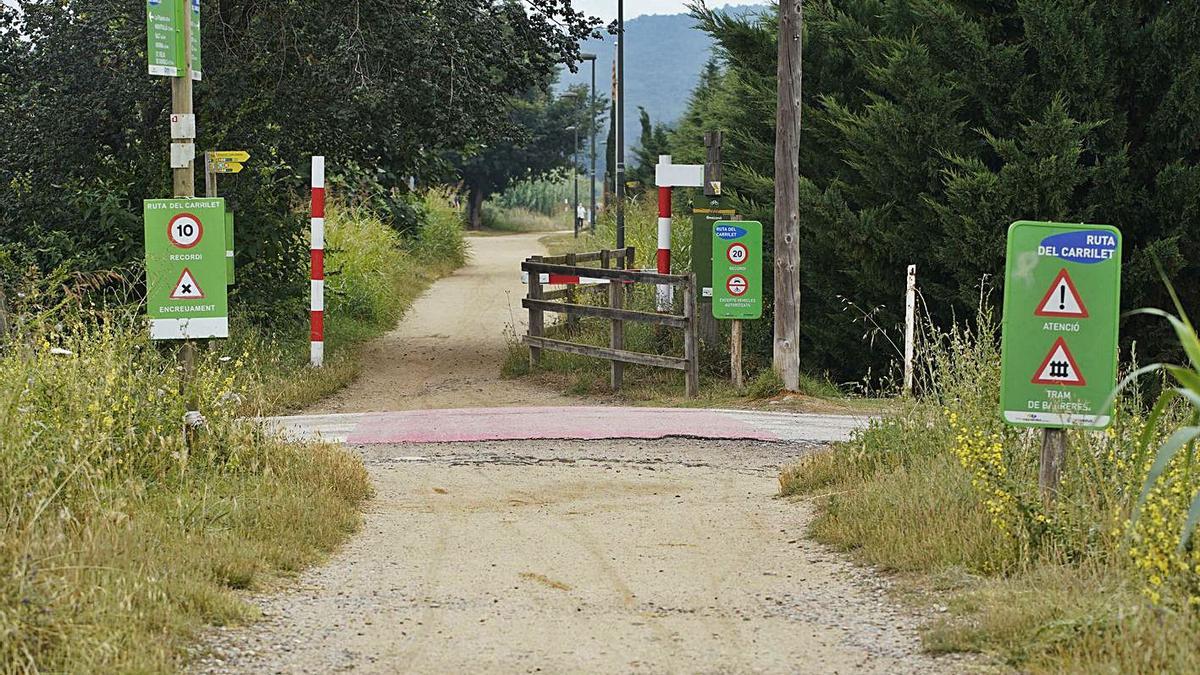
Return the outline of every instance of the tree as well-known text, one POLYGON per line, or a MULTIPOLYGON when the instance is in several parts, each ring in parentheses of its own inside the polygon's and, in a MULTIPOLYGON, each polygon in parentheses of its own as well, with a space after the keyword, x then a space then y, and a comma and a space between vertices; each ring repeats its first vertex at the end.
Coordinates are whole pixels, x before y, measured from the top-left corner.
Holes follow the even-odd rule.
MULTIPOLYGON (((990 287, 1001 279, 1007 226, 1017 219, 1112 223, 1126 234, 1122 308, 1170 305, 1153 265, 1161 259, 1188 306, 1200 305, 1200 258, 1186 253, 1200 232, 1200 45, 1188 35, 1200 19, 1197 3, 1143 3, 1124 0, 1097 5, 1079 0, 990 3, 941 0, 815 0, 805 3, 805 86, 802 97, 805 134, 800 156, 801 256, 805 302, 801 344, 805 367, 849 379, 884 370, 892 355, 862 335, 899 324, 905 265, 918 264, 925 301, 939 325, 974 315, 984 277, 990 287), (871 314, 868 327, 848 320, 847 300, 871 314)), ((773 137, 775 15, 738 19, 697 6, 695 14, 717 40, 724 71, 718 91, 692 107, 707 127, 726 130, 726 181, 747 216, 772 222, 771 144, 773 137)), ((1122 327, 1126 342, 1139 340, 1139 356, 1157 360, 1171 346, 1157 327, 1132 319, 1122 327)), ((696 152, 699 139, 676 137, 672 142, 696 152)), ((749 348, 766 350, 761 340, 749 348)))
MULTIPOLYGON (((577 60, 577 45, 598 23, 573 10, 569 0, 449 0, 432 4, 418 0, 257 2, 249 0, 202 0, 204 80, 195 87, 199 148, 245 148, 253 157, 244 172, 222 183, 222 192, 239 216, 239 283, 235 300, 239 310, 270 307, 272 320, 283 312, 302 318, 304 219, 295 209, 310 154, 328 155, 331 172, 355 162, 381 177, 445 173, 444 154, 477 146, 504 134, 510 97, 553 75, 559 64, 577 60)), ((0 212, 0 248, 23 263, 77 270, 118 269, 142 258, 141 201, 169 195, 168 142, 169 82, 146 74, 144 6, 123 0, 17 0, 21 13, 0 5, 0 212)))
MULTIPOLYGON (((569 128, 578 127, 578 139, 585 139, 592 118, 587 86, 573 87, 556 99, 547 80, 544 84, 532 88, 523 95, 512 99, 506 132, 467 155, 457 158, 457 165, 468 194, 468 223, 473 230, 482 228, 482 203, 491 195, 501 192, 517 181, 539 178, 569 166, 574 154, 573 144, 577 133, 569 128)), ((602 111, 606 101, 597 100, 596 112, 602 111)))
POLYGON ((650 189, 655 185, 655 167, 658 163, 659 156, 670 153, 668 134, 670 130, 667 126, 660 123, 652 124, 649 114, 643 107, 638 106, 640 130, 639 144, 633 150, 635 162, 632 168, 627 174, 627 181, 638 183, 644 191, 650 189))

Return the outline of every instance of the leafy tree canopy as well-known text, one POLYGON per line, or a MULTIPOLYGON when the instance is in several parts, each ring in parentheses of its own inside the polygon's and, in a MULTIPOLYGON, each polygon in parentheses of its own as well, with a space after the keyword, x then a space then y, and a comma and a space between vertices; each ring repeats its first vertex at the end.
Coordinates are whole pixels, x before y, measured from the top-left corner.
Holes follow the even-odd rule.
MULTIPOLYGON (((801 210, 803 356, 807 367, 857 379, 895 356, 882 342, 863 338, 876 325, 890 329, 900 323, 905 266, 915 262, 926 302, 939 324, 974 315, 983 278, 992 288, 1001 280, 1007 226, 1019 219, 1106 223, 1120 227, 1126 238, 1123 308, 1170 304, 1152 262, 1160 259, 1191 309, 1200 301, 1200 137, 1200 4, 1192 2, 1037 0, 992 3, 945 0, 809 0, 805 5, 801 210), (850 320, 846 298, 871 314, 867 327, 850 320)), ((679 161, 701 161, 703 130, 725 130, 726 184, 736 192, 744 213, 767 222, 772 220, 776 45, 776 15, 739 20, 700 5, 693 12, 719 43, 720 72, 707 72, 671 145, 679 161)), ((1154 328, 1130 319, 1122 329, 1127 340, 1138 339, 1141 357, 1158 357, 1170 342, 1154 328)), ((769 338, 757 340, 756 348, 770 352, 769 338)))
POLYGON ((515 182, 547 176, 568 167, 576 153, 573 143, 585 144, 591 129, 598 127, 606 101, 598 97, 593 107, 587 86, 572 87, 560 97, 553 97, 551 82, 548 78, 543 84, 531 88, 521 96, 513 97, 510 102, 506 129, 490 142, 477 148, 470 154, 460 154, 455 161, 468 193, 468 214, 471 228, 481 228, 482 204, 487 197, 503 191, 515 182))
MULTIPOLYGON (((382 178, 445 175, 444 154, 489 142, 506 133, 510 98, 551 77, 560 63, 576 62, 578 40, 594 32, 596 23, 573 9, 570 0, 379 0, 259 2, 255 0, 202 0, 203 81, 196 85, 197 148, 247 149, 253 156, 244 173, 222 179, 221 191, 239 214, 239 301, 245 306, 298 297, 303 285, 303 217, 293 211, 310 154, 326 154, 331 170, 353 164, 369 168, 382 178)), ((21 11, 0 6, 0 250, 7 259, 48 268, 60 265, 82 270, 115 268, 141 259, 141 200, 170 196, 168 118, 171 91, 167 79, 146 75, 145 6, 125 0, 15 0, 21 11)))

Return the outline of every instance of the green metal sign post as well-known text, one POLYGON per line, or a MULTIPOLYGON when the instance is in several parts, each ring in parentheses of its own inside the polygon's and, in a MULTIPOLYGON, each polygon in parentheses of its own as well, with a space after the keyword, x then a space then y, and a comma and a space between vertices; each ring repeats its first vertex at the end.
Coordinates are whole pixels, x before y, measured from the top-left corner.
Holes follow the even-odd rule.
POLYGON ((763 283, 762 278, 762 224, 756 221, 717 221, 712 228, 712 252, 713 316, 718 319, 752 320, 761 318, 763 309, 762 302, 763 283))
POLYGON ((220 198, 148 200, 144 202, 147 284, 147 311, 151 327, 151 338, 157 340, 184 340, 228 337, 227 255, 225 202, 220 198))
POLYGON ((763 308, 762 300, 763 288, 762 272, 763 258, 762 224, 756 221, 721 220, 711 225, 712 297, 712 316, 716 319, 732 319, 730 335, 730 361, 732 381, 739 388, 744 385, 742 363, 742 320, 761 319, 763 308))
POLYGON ((1003 315, 1001 409, 1005 422, 1025 427, 1104 429, 1111 423, 1111 411, 1104 406, 1116 384, 1122 240, 1118 229, 1101 225, 1079 225, 1020 221, 1009 229, 1003 315))
POLYGON ((225 226, 226 264, 227 285, 235 285, 235 247, 234 243, 235 217, 233 212, 225 212, 225 226))

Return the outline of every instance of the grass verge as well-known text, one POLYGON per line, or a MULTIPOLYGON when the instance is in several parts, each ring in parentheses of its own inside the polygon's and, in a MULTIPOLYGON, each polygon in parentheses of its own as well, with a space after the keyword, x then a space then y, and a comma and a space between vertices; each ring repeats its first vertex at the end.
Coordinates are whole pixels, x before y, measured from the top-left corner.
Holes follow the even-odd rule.
MULTIPOLYGON (((926 600, 950 609, 924 631, 924 645, 931 652, 980 652, 1027 673, 1102 672, 1121 673, 1200 672, 1200 596, 1200 553, 1180 543, 1178 532, 1189 501, 1200 489, 1200 476, 1187 470, 1200 456, 1190 447, 1151 491, 1145 518, 1131 522, 1131 513, 1153 459, 1140 453, 1138 439, 1146 429, 1146 414, 1136 389, 1119 401, 1114 426, 1106 432, 1069 432, 1068 458, 1057 504, 1046 508, 1036 492, 1040 433, 1006 427, 998 417, 999 361, 994 328, 985 314, 976 333, 959 330, 933 336, 924 352, 929 381, 925 398, 907 402, 853 439, 786 470, 781 476, 781 493, 813 498, 822 508, 810 531, 815 538, 886 571, 898 572, 926 600)), ((1152 433, 1164 436, 1187 421, 1191 413, 1182 405, 1169 411, 1170 424, 1152 433)))
POLYGON ((204 361, 192 385, 204 404, 208 423, 189 450, 179 424, 185 409, 174 361, 146 340, 140 319, 132 314, 69 314, 0 357, 0 509, 4 524, 0 547, 0 670, 7 672, 170 672, 180 668, 187 642, 203 624, 233 624, 253 617, 253 610, 232 592, 237 589, 258 588, 321 558, 359 525, 359 504, 371 492, 364 469, 356 459, 334 447, 289 445, 264 435, 254 424, 238 421, 239 398, 258 384, 242 375, 238 361, 204 361))

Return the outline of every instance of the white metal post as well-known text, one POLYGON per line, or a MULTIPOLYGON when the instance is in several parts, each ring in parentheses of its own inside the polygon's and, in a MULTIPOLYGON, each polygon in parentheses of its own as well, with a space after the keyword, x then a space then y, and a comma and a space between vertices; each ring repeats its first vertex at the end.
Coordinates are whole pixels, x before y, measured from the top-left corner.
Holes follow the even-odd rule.
MULTIPOLYGON (((671 268, 671 240, 672 186, 660 186, 658 190, 659 204, 657 242, 657 272, 661 274, 670 274, 671 268)), ((656 309, 660 312, 669 312, 672 306, 673 296, 673 287, 665 284, 659 284, 656 290, 656 309)), ((669 166, 672 162, 672 155, 659 155, 659 166, 669 166)))
POLYGON ((904 378, 903 391, 905 395, 911 395, 913 391, 915 346, 914 341, 915 337, 916 287, 916 265, 909 265, 907 271, 906 298, 906 312, 904 358, 904 378))

